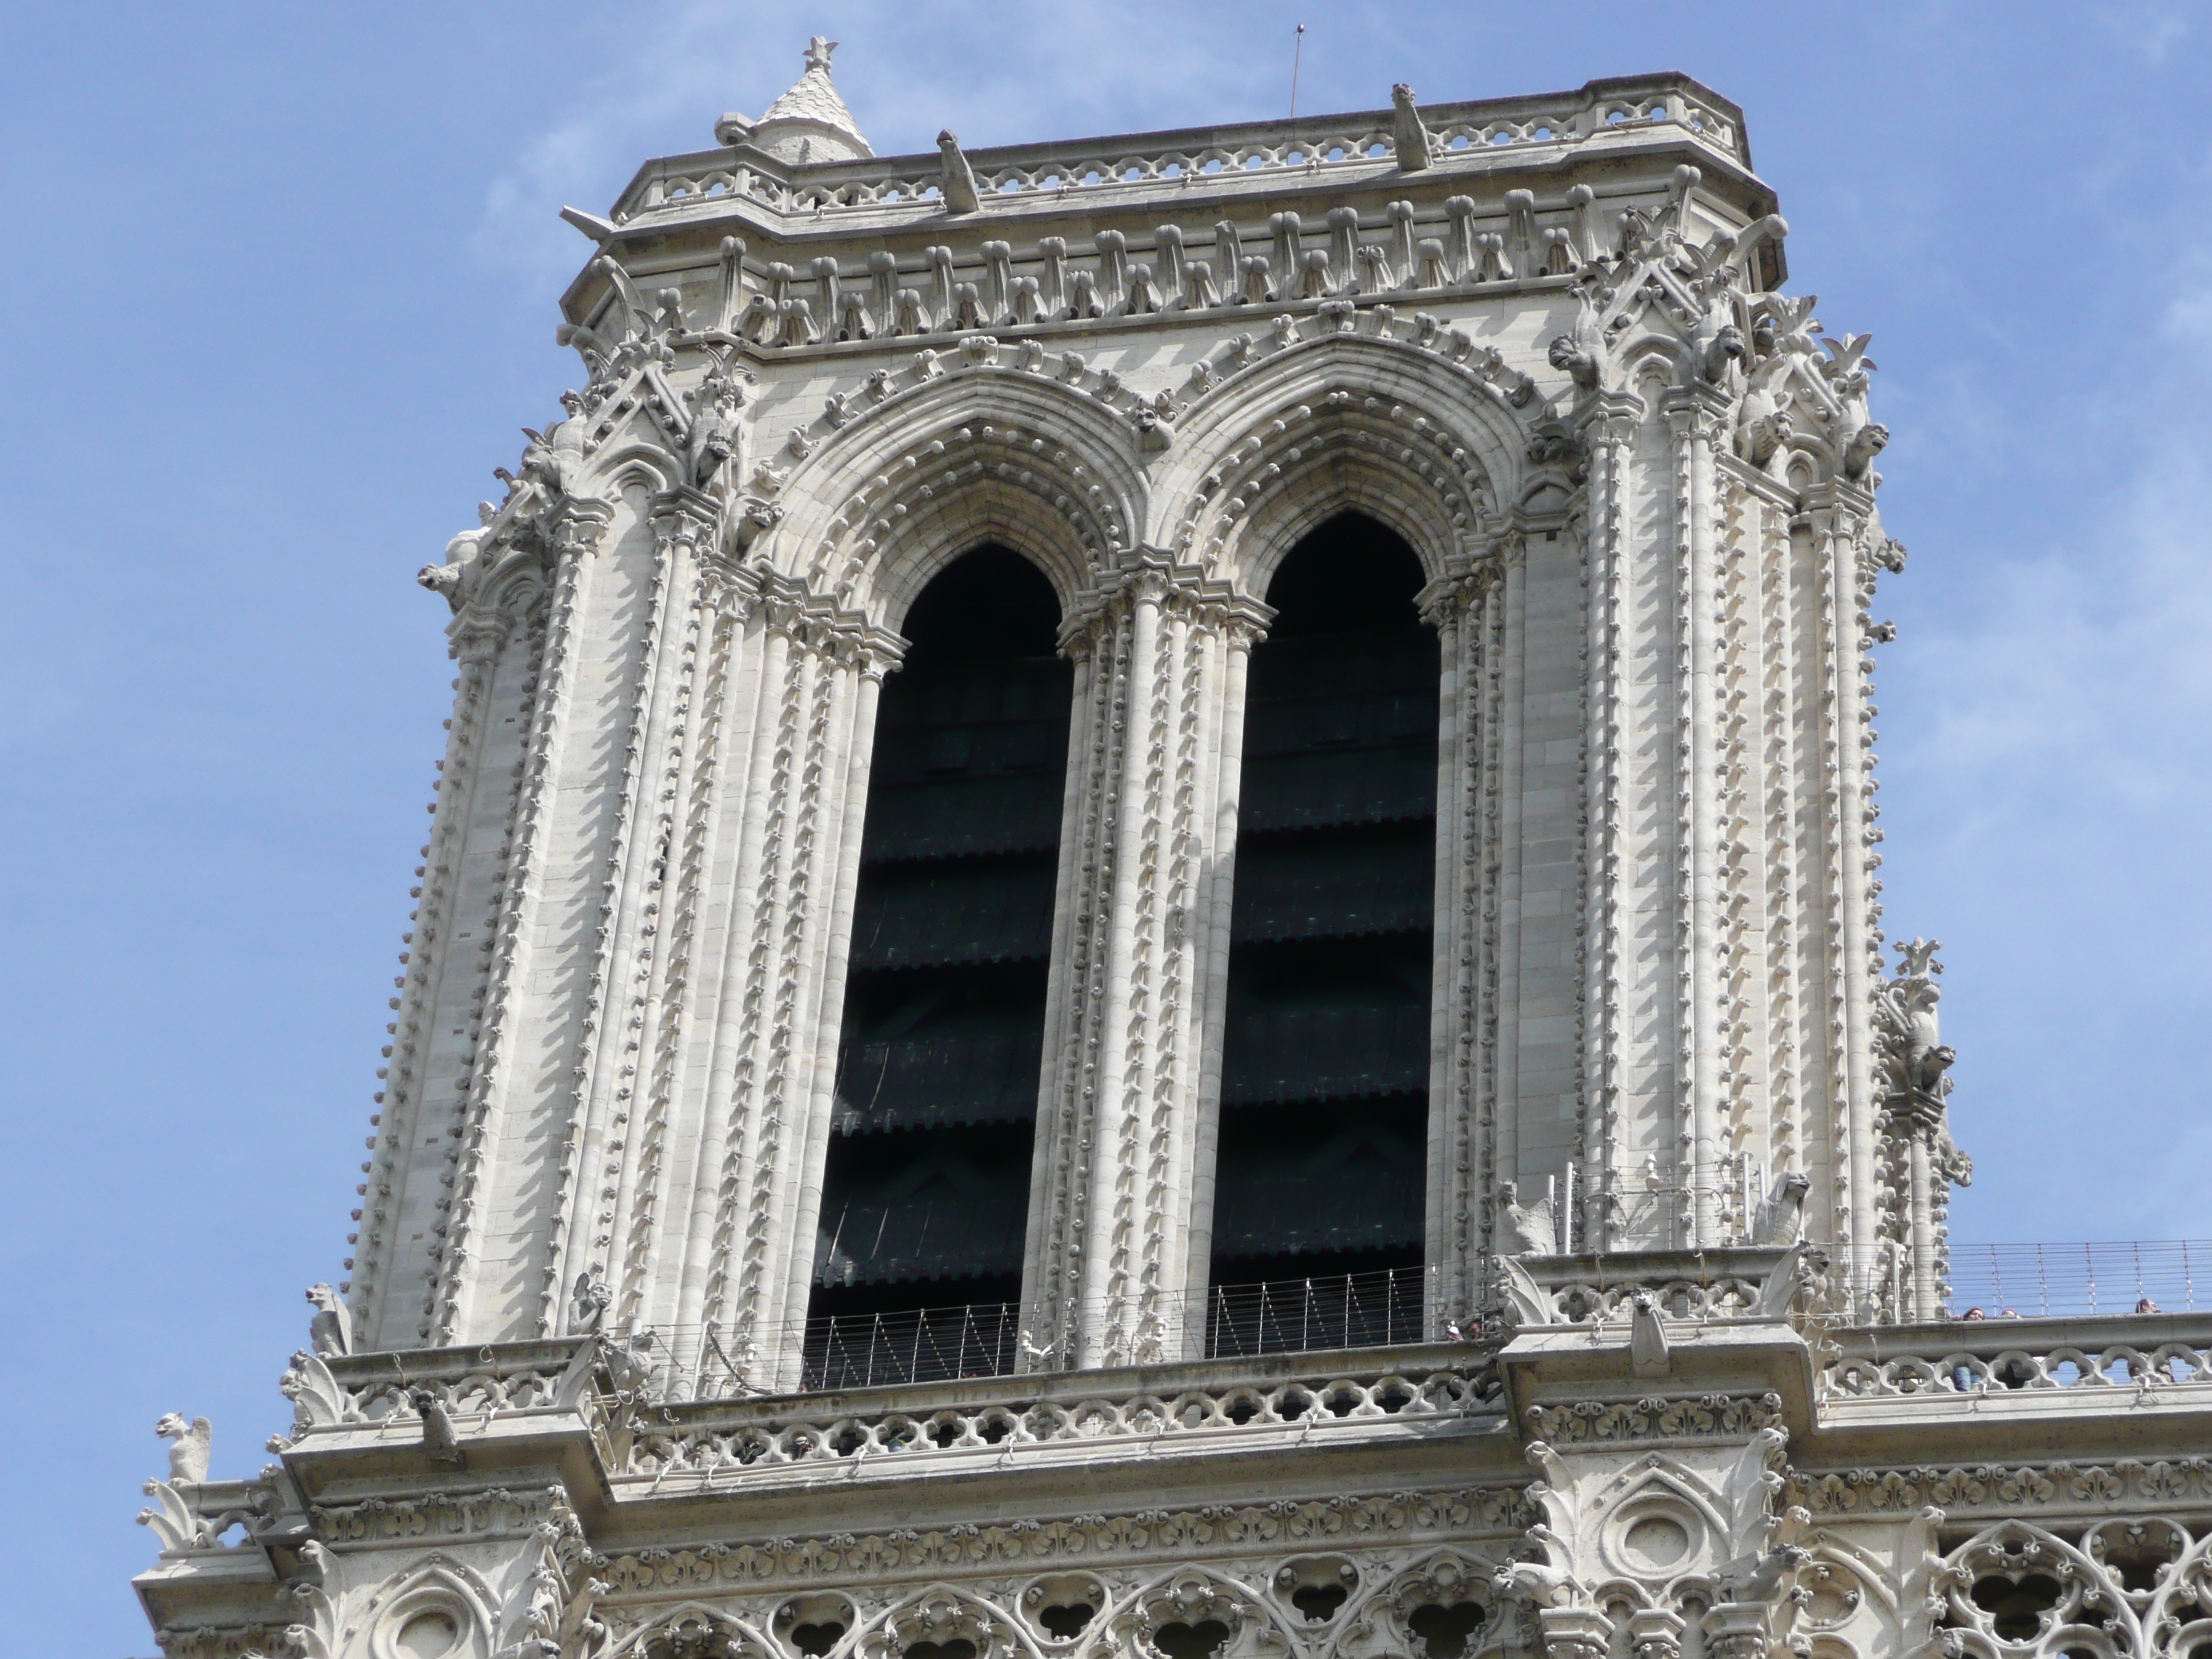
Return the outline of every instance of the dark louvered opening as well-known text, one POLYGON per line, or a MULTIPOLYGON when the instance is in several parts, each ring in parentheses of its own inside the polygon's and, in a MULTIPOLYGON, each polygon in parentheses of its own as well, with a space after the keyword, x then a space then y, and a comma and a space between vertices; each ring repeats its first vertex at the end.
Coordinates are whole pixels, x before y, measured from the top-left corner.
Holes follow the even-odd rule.
POLYGON ((1211 1273, 1213 1284, 1418 1267, 1423 1250, 1439 659, 1436 635, 1417 616, 1419 562, 1401 540, 1368 520, 1348 515, 1317 530, 1285 559, 1267 595, 1278 619, 1254 654, 1248 686, 1243 793, 1233 908, 1211 1273))
POLYGON ((890 1328, 916 1310, 1013 1302, 1018 1296, 1054 891, 1073 668, 1053 649, 1059 607, 1048 583, 1025 560, 1002 548, 983 548, 957 560, 920 596, 908 616, 906 665, 886 682, 878 711, 843 1018, 836 1112, 827 1159, 810 1315, 890 1328))

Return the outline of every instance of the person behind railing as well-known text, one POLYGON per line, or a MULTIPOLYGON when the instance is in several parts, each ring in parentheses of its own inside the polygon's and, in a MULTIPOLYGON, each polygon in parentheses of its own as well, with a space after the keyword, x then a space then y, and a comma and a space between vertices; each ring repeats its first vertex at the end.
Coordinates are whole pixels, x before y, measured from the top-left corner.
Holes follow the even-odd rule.
MULTIPOLYGON (((1976 1379, 1971 1366, 1961 1364, 1953 1367, 1954 1389, 1961 1393, 1972 1392, 1976 1386, 1976 1379)), ((1964 1322, 1979 1322, 1986 1319, 1985 1312, 1980 1306, 1974 1306, 1968 1309, 1962 1316, 1964 1322)))
POLYGON ((2156 1315, 2161 1311, 2153 1298, 2147 1294, 2139 1298, 2133 1310, 2135 1315, 2156 1315))

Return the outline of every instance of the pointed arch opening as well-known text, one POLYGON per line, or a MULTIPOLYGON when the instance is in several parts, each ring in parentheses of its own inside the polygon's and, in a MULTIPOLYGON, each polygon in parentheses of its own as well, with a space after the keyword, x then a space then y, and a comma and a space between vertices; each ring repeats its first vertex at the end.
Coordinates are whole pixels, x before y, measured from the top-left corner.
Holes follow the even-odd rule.
POLYGON ((1210 1241, 1212 1347, 1325 1346, 1291 1327, 1342 1319, 1346 1340, 1402 1340, 1419 1334, 1427 1132, 1440 649, 1416 606, 1425 573, 1407 543, 1372 519, 1345 513, 1306 534, 1277 566, 1265 597, 1278 614, 1252 657, 1248 687, 1210 1241))
POLYGON ((1061 607, 1048 580, 1024 556, 988 544, 948 563, 916 597, 902 623, 908 650, 880 695, 863 830, 833 1121, 825 1163, 808 1328, 810 1385, 829 1387, 1012 1369, 1011 1316, 997 1311, 1018 1299, 1042 1042, 1073 671, 1054 646, 1061 607), (896 1374, 876 1375, 877 1359, 895 1349, 905 1356, 896 1374))

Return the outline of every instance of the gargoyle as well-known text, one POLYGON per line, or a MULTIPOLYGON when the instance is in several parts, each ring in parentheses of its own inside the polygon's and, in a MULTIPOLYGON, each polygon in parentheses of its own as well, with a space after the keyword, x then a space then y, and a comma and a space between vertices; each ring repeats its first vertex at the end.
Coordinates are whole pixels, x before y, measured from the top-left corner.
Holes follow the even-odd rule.
POLYGON ((1885 424, 1869 422, 1854 430, 1844 446, 1842 462, 1843 472, 1847 478, 1856 480, 1864 477, 1874 459, 1888 442, 1890 434, 1885 424))
POLYGON ((409 1389, 409 1397, 422 1423, 422 1447, 430 1462, 460 1467, 465 1457, 459 1441, 453 1420, 447 1405, 428 1389, 418 1387, 409 1389))
POLYGON ((1396 162, 1401 172, 1425 170, 1431 164, 1431 140, 1416 107, 1414 89, 1408 84, 1401 82, 1392 87, 1394 114, 1394 145, 1396 162))
POLYGON ((603 1278, 596 1271, 586 1268, 577 1279, 572 1297, 571 1330, 579 1333, 592 1333, 600 1330, 612 1300, 611 1291, 603 1278))
POLYGON ((1810 1186, 1809 1178, 1799 1171, 1788 1171, 1781 1178, 1772 1195, 1760 1206, 1753 1230, 1753 1243, 1761 1245, 1789 1245, 1796 1243, 1800 1234, 1803 1205, 1810 1186))
POLYGON ((197 1485, 207 1480, 211 1449, 211 1423, 204 1417, 187 1420, 179 1412, 164 1414, 155 1425, 157 1436, 171 1440, 169 1482, 173 1485, 197 1485))
POLYGON ((1493 1579, 1500 1594, 1539 1607, 1565 1606, 1571 1600, 1574 1586, 1573 1575, 1565 1569, 1538 1562, 1512 1561, 1498 1567, 1493 1579))
POLYGON ((447 545, 445 564, 423 566, 416 574, 418 584, 446 599, 453 610, 458 611, 465 599, 465 587, 477 560, 487 532, 481 528, 456 534, 447 545))
POLYGON ((738 449, 738 413, 744 400, 744 390, 719 362, 697 388, 686 396, 692 410, 685 436, 686 479, 692 488, 704 490, 716 479, 738 449))
POLYGON ((1526 1206, 1517 1201, 1517 1183, 1508 1182, 1500 1186, 1499 1203, 1517 1248, 1507 1254, 1550 1255, 1558 1254, 1557 1232, 1551 1199, 1540 1199, 1526 1206))
POLYGON ((343 1301, 328 1283, 318 1283, 307 1289, 306 1297, 317 1310, 310 1322, 310 1344, 315 1354, 325 1358, 345 1355, 351 1352, 350 1314, 343 1301))
POLYGON ((936 136, 942 163, 941 192, 948 213, 968 214, 978 211, 981 204, 977 185, 972 168, 961 149, 957 136, 947 128, 936 136))
POLYGON ((522 428, 528 441, 522 457, 522 471, 517 483, 535 481, 547 495, 556 495, 574 491, 581 479, 587 439, 582 417, 584 401, 580 393, 568 390, 560 398, 567 416, 540 433, 529 428, 522 428))
POLYGON ((1580 392, 1591 393, 1598 390, 1600 383, 1600 367, 1595 356, 1578 343, 1571 336, 1560 335, 1551 342, 1547 355, 1552 368, 1566 373, 1580 392))
POLYGON ((1710 384, 1718 386, 1726 384, 1731 362, 1743 358, 1746 354, 1746 344, 1741 331, 1734 323, 1723 323, 1705 343, 1701 355, 1700 371, 1703 379, 1710 384))
POLYGON ((1670 1367, 1670 1351, 1662 1318, 1656 1301, 1649 1291, 1639 1289, 1631 1291, 1630 1352, 1632 1373, 1644 1377, 1666 1376, 1670 1367))

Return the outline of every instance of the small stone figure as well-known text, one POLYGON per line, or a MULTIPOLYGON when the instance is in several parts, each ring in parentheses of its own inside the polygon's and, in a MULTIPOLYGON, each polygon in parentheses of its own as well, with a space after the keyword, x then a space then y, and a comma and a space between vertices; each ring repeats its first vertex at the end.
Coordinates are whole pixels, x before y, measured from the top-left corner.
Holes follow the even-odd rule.
POLYGON ((592 1333, 600 1330, 612 1300, 611 1289, 596 1270, 586 1268, 577 1279, 572 1297, 572 1331, 578 1334, 592 1333))
POLYGON ((949 213, 965 214, 979 211, 980 199, 975 177, 960 147, 957 136, 949 129, 941 131, 937 137, 942 163, 941 193, 949 213))
POLYGON ((307 1289, 306 1298, 318 1310, 311 1318, 310 1331, 311 1347, 317 1356, 327 1358, 351 1352, 350 1314, 341 1299, 328 1283, 318 1283, 307 1289))
POLYGON ((409 1389, 409 1398, 422 1421, 422 1446, 431 1463, 458 1466, 465 1461, 448 1407, 428 1389, 418 1387, 409 1389))
POLYGON ((1401 82, 1393 85, 1394 143, 1396 161, 1401 171, 1411 172, 1426 169, 1431 164, 1431 140, 1416 107, 1414 89, 1408 84, 1401 82))
POLYGON ((1548 1197, 1526 1206, 1517 1202, 1517 1184, 1508 1181, 1500 1188, 1500 1202, 1517 1248, 1510 1254, 1554 1255, 1558 1252, 1557 1232, 1552 1202, 1548 1197))
POLYGON ((1567 373, 1579 392, 1594 393, 1599 387, 1599 367, 1595 356, 1577 343, 1571 336, 1562 335, 1553 339, 1548 349, 1548 359, 1553 368, 1567 373))
POLYGON ((155 1424, 156 1435, 171 1440, 169 1480, 172 1484, 199 1484, 207 1480, 211 1449, 211 1423, 204 1417, 191 1419, 189 1424, 180 1413, 165 1413, 155 1424))

